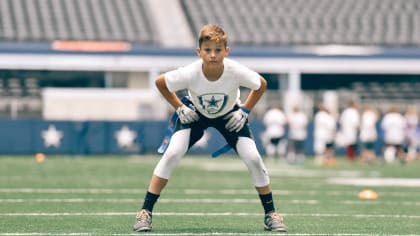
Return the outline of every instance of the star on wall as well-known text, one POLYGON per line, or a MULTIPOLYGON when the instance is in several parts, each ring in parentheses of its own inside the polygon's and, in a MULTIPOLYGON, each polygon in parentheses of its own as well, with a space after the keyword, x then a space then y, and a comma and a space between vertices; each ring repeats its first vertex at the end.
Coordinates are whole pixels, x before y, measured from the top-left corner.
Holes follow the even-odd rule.
POLYGON ((57 128, 53 125, 49 125, 48 129, 44 131, 42 131, 42 135, 41 135, 44 140, 44 143, 45 147, 56 147, 56 148, 60 147, 61 143, 61 138, 65 137, 64 136, 63 132, 56 129, 57 128))
POLYGON ((137 134, 135 131, 131 131, 125 124, 121 129, 115 132, 115 135, 114 135, 117 140, 118 146, 121 148, 128 148, 132 147, 137 136, 137 134))

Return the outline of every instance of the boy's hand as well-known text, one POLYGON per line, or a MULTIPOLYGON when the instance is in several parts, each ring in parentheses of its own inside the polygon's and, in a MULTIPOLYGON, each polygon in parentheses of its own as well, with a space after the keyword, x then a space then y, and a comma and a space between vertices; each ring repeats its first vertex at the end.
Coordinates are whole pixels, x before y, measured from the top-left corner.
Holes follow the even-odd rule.
POLYGON ((225 128, 229 130, 231 132, 233 131, 238 132, 242 129, 248 117, 249 112, 250 111, 243 107, 242 107, 236 111, 230 113, 223 119, 228 119, 230 120, 226 123, 225 128))
POLYGON ((178 107, 176 111, 180 120, 182 124, 187 124, 198 121, 199 119, 199 117, 197 113, 193 110, 185 105, 181 105, 183 106, 178 107))

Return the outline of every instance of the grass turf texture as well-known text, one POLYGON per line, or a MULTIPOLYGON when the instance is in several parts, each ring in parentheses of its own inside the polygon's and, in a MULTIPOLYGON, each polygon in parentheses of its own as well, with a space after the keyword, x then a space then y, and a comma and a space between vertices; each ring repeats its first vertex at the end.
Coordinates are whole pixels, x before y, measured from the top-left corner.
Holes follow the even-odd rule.
MULTIPOLYGON (((141 234, 131 231, 135 215, 142 203, 150 177, 159 157, 155 156, 113 157, 79 157, 47 156, 44 162, 36 162, 33 157, 12 157, 2 156, 0 160, 0 235, 128 235, 141 234)), ((315 166, 310 157, 304 165, 295 166, 280 162, 264 159, 270 172, 276 206, 284 217, 289 230, 286 235, 420 235, 420 187, 385 186, 375 187, 331 184, 329 180, 336 177, 391 178, 420 178, 420 162, 414 162, 403 166, 398 163, 368 166, 358 163, 350 164, 341 157, 337 166, 331 167, 315 166), (357 196, 360 191, 369 188, 374 190, 380 195, 378 200, 360 200, 357 196)), ((252 185, 250 176, 241 160, 227 155, 216 159, 203 156, 197 157, 187 156, 180 163, 154 209, 154 230, 146 235, 271 235, 276 233, 263 231, 263 213, 257 194, 252 185)))

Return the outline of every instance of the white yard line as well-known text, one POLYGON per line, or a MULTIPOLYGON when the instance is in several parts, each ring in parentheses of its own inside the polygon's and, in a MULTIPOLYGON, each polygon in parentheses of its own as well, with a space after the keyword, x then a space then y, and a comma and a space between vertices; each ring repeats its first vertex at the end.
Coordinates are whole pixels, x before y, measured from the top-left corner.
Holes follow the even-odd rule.
MULTIPOLYGON (((371 201, 360 200, 354 201, 349 200, 346 200, 342 201, 336 201, 342 204, 351 205, 375 205, 398 206, 420 206, 420 201, 383 201, 379 200, 371 201)), ((333 202, 335 201, 330 201, 329 199, 329 202, 333 202)))
POLYGON ((358 186, 363 186, 376 187, 380 186, 393 187, 420 187, 420 179, 416 178, 329 178, 326 182, 333 184, 347 185, 358 186))
MULTIPOLYGON (((285 163, 281 163, 269 162, 266 161, 266 165, 271 176, 282 177, 305 177, 309 178, 318 177, 358 177, 367 175, 373 177, 378 177, 381 173, 377 171, 373 171, 365 172, 354 170, 318 170, 304 169, 299 167, 295 167, 285 163)), ((242 172, 248 172, 245 166, 238 158, 238 161, 220 162, 200 162, 182 163, 185 165, 190 165, 196 168, 200 168, 206 171, 227 171, 231 172, 235 171, 242 172)))
MULTIPOLYGON (((144 189, 124 189, 102 188, 0 188, 0 193, 10 193, 31 194, 35 193, 42 194, 139 194, 143 195, 146 190, 144 189)), ((220 190, 198 189, 165 189, 166 194, 205 195, 213 194, 222 195, 255 195, 256 193, 254 189, 232 189, 220 190)), ((316 196, 320 195, 337 196, 351 196, 357 194, 357 192, 351 191, 332 191, 304 190, 294 191, 296 190, 273 190, 273 193, 277 195, 302 195, 309 196, 307 195, 316 196)), ((408 192, 393 192, 379 193, 384 196, 409 197, 420 197, 420 191, 414 192, 406 191, 408 192)))
MULTIPOLYGON (((65 216, 125 216, 129 215, 131 216, 137 214, 134 212, 49 212, 23 212, 21 213, 0 213, 0 217, 5 216, 9 217, 14 216, 20 217, 23 216, 42 216, 46 217, 65 216)), ((312 217, 345 217, 368 218, 393 218, 416 219, 420 219, 420 215, 404 215, 382 214, 354 214, 356 215, 350 214, 331 213, 325 214, 304 214, 286 213, 282 213, 282 215, 287 216, 312 217)), ((209 217, 218 216, 242 216, 246 217, 251 216, 260 216, 263 214, 259 213, 235 212, 211 212, 207 213, 197 212, 155 212, 154 215, 163 216, 211 216, 209 217)))
POLYGON ((0 188, 0 193, 38 193, 61 194, 113 194, 117 193, 122 194, 144 194, 145 190, 141 189, 119 189, 105 188, 101 189, 89 188, 0 188))
POLYGON ((39 236, 43 235, 48 236, 85 236, 93 235, 94 234, 86 233, 46 233, 36 232, 28 233, 24 232, 18 233, 1 233, 0 231, 0 236, 39 236))
MULTIPOLYGON (((8 199, 0 199, 0 203, 24 203, 28 202, 43 203, 43 202, 50 203, 89 203, 96 202, 119 203, 127 203, 140 202, 142 199, 134 198, 38 198, 34 199, 16 198, 12 198, 8 199)), ((198 203, 202 204, 225 203, 236 203, 240 204, 245 203, 260 203, 260 199, 237 199, 239 198, 231 199, 217 199, 207 198, 201 199, 197 198, 193 199, 189 198, 185 198, 179 199, 170 198, 168 199, 160 199, 158 203, 198 203)), ((318 204, 318 200, 281 200, 284 202, 294 204, 307 204, 311 205, 318 204)))
MULTIPOLYGON (((135 198, 38 198, 34 199, 30 198, 9 198, 7 199, 0 199, 0 203, 11 203, 9 204, 17 203, 73 203, 100 203, 104 202, 109 203, 137 203, 141 201, 141 199, 135 198)), ((182 198, 178 199, 172 198, 166 199, 160 199, 158 203, 196 203, 203 204, 226 203, 234 204, 235 203, 239 204, 248 203, 260 203, 260 199, 249 199, 237 198, 233 199, 229 198, 228 199, 200 198, 182 198)), ((360 205, 364 205, 403 206, 420 206, 420 201, 385 201, 377 200, 373 201, 351 200, 333 200, 329 199, 328 202, 332 204, 360 205)), ((296 199, 288 200, 282 199, 281 202, 285 204, 300 204, 315 205, 320 204, 320 200, 310 199, 300 200, 296 199)))
MULTIPOLYGON (((275 234, 269 232, 265 233, 228 233, 222 232, 200 233, 150 233, 150 232, 146 234, 152 236, 217 236, 221 235, 226 236, 262 236, 273 235, 275 234)), ((282 233, 277 235, 288 236, 420 236, 419 234, 408 234, 404 235, 400 234, 374 234, 352 233, 337 233, 329 234, 321 233, 323 234, 317 233, 282 233)), ((117 236, 134 235, 138 236, 140 234, 133 233, 131 234, 113 234, 111 235, 117 236)))
MULTIPOLYGON (((198 233, 158 233, 148 232, 144 235, 153 236, 262 236, 273 235, 268 232, 266 233, 248 233, 220 232, 198 233)), ((331 234, 307 233, 281 233, 282 236, 420 236, 419 234, 374 234, 352 233, 335 233, 331 234)), ((52 235, 63 236, 90 236, 99 235, 101 234, 85 233, 43 233, 39 232, 27 233, 23 232, 21 233, 0 233, 0 236, 39 236, 44 235, 48 236, 52 235)), ((132 233, 128 234, 110 234, 116 236, 137 236, 142 234, 136 233, 132 233)))

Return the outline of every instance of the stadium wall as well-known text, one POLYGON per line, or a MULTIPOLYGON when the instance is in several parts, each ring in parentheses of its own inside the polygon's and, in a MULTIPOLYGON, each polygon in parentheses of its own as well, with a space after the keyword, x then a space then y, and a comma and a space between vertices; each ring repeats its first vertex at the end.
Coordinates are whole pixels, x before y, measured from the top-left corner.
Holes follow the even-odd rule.
MULTIPOLYGON (((159 121, 149 121, 137 122, 129 121, 125 122, 121 121, 87 121, 83 122, 69 121, 35 120, 0 120, 0 154, 23 155, 32 155, 38 153, 50 154, 81 155, 116 155, 157 154, 157 150, 162 142, 167 130, 167 122, 159 121)), ((223 147, 226 143, 222 136, 213 128, 209 128, 204 136, 188 153, 209 155, 213 152, 223 147)), ((256 141, 257 147, 263 155, 265 153, 261 137, 264 127, 261 121, 252 121, 250 124, 256 141)), ((311 123, 308 128, 309 135, 305 143, 305 153, 309 155, 313 155, 313 124, 311 123)), ((382 147, 382 137, 376 147, 378 154, 382 147)), ((337 148, 337 154, 340 155, 344 153, 343 148, 337 148)), ((230 153, 234 153, 231 149, 230 153)))

